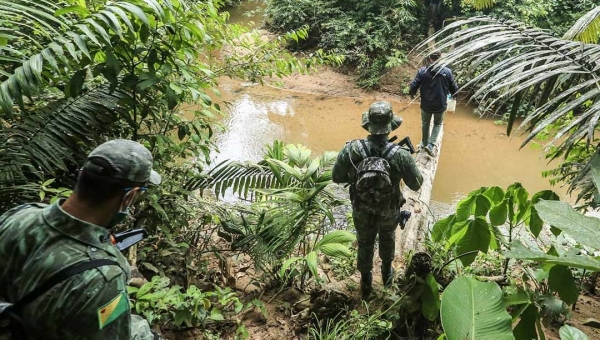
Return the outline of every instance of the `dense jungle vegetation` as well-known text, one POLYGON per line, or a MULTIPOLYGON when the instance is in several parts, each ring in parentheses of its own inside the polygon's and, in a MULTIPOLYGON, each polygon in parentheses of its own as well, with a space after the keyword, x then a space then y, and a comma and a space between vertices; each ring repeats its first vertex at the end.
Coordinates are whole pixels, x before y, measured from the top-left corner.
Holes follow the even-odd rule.
POLYGON ((524 0, 494 1, 456 0, 385 0, 381 1, 303 0, 299 1, 285 0, 268 0, 267 5, 267 27, 278 32, 285 32, 308 26, 309 37, 295 47, 302 49, 320 48, 345 56, 344 68, 356 72, 356 79, 359 86, 367 88, 378 88, 381 77, 386 70, 408 63, 407 54, 416 44, 427 36, 429 29, 438 31, 444 22, 449 23, 462 18, 480 15, 488 15, 502 18, 519 20, 528 25, 551 30, 554 34, 561 35, 580 17, 593 7, 596 2, 592 0, 552 0, 546 1, 524 0))
POLYGON ((129 221, 119 228, 145 227, 151 236, 130 252, 130 260, 150 282, 129 288, 132 309, 173 339, 192 332, 191 338, 252 338, 247 326, 255 319, 268 324, 275 313, 302 338, 333 339, 423 338, 428 339, 545 339, 548 332, 557 328, 561 339, 586 339, 600 322, 594 319, 575 327, 567 321, 581 294, 594 294, 600 269, 600 219, 583 214, 597 207, 600 197, 600 154, 595 134, 600 116, 600 45, 600 8, 595 1, 472 0, 427 2, 408 0, 352 1, 324 0, 267 0, 267 26, 281 34, 274 39, 264 39, 256 32, 228 23, 224 6, 235 5, 235 1, 187 0, 0 0, 0 212, 29 201, 53 202, 70 194, 79 167, 89 151, 104 140, 121 137, 141 142, 154 153, 156 169, 163 174, 164 183, 149 190, 129 221), (445 52, 440 64, 449 64, 457 73, 464 93, 477 102, 481 113, 505 116, 509 135, 518 117, 525 118, 518 129, 530 132, 524 141, 549 141, 546 156, 560 160, 560 167, 545 174, 555 183, 567 183, 578 200, 574 208, 550 190, 532 193, 518 183, 505 188, 493 186, 477 189, 459 202, 454 213, 436 222, 425 245, 427 253, 406 254, 407 269, 399 272, 392 288, 381 291, 373 302, 362 304, 352 294, 323 289, 327 282, 342 282, 350 293, 359 289, 349 278, 355 271, 356 244, 351 221, 338 215, 349 204, 330 181, 335 152, 315 155, 305 147, 276 141, 266 147, 262 161, 210 163, 215 134, 223 129, 219 119, 225 110, 212 100, 219 95, 220 76, 256 82, 310 70, 324 64, 355 71, 361 87, 376 88, 383 71, 410 61, 408 52, 414 48, 414 59, 435 49, 445 52), (308 296, 273 308, 268 304, 285 291, 300 291, 308 296), (250 278, 241 290, 230 267, 237 260, 239 272, 250 278), (227 195, 239 198, 236 204, 220 199, 227 195))

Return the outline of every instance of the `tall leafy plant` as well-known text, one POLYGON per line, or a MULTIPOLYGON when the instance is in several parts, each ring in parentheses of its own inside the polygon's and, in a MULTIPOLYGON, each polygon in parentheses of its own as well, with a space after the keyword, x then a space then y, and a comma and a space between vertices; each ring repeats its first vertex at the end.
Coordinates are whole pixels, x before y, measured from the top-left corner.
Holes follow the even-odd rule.
POLYGON ((355 240, 354 234, 344 231, 334 231, 328 234, 327 230, 336 224, 332 209, 344 203, 330 191, 332 165, 335 161, 335 153, 327 152, 319 157, 311 157, 311 151, 302 145, 286 145, 275 141, 262 162, 241 164, 233 162, 223 164, 212 170, 202 182, 198 183, 196 188, 214 188, 216 194, 224 194, 227 188, 232 188, 242 197, 251 198, 252 204, 240 207, 229 218, 222 221, 223 231, 231 242, 232 248, 249 253, 257 265, 266 272, 276 276, 285 277, 291 275, 287 271, 297 267, 303 284, 307 273, 318 279, 317 264, 319 254, 337 257, 348 257, 352 255, 346 244, 355 240))

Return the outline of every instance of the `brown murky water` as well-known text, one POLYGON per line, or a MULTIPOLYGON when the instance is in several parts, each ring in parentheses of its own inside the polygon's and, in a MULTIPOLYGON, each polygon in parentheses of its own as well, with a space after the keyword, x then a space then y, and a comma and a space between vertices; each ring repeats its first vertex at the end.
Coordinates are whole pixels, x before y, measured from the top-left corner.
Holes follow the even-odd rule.
MULTIPOLYGON (((220 153, 214 157, 217 162, 225 159, 248 160, 260 160, 264 145, 278 139, 291 143, 302 143, 316 153, 341 149, 346 141, 365 137, 368 133, 360 127, 360 116, 374 100, 339 97, 329 97, 295 92, 260 86, 247 86, 239 81, 225 80, 222 84, 222 100, 229 103, 229 115, 223 120, 228 130, 216 138, 220 153)), ((506 137, 504 125, 496 125, 493 120, 481 119, 472 114, 472 109, 458 105, 456 113, 446 113, 445 118, 443 142, 439 164, 432 194, 433 201, 453 204, 471 191, 483 186, 499 185, 505 187, 516 181, 521 182, 530 193, 550 188, 548 180, 541 177, 541 172, 551 168, 542 157, 541 151, 528 146, 519 151, 521 137, 506 137)), ((403 125, 391 134, 401 138, 408 135, 416 146, 420 140, 420 112, 418 102, 405 109, 408 103, 392 101, 393 108, 404 120, 403 125)), ((553 188, 562 193, 561 188, 553 188)))
POLYGON ((258 28, 264 21, 263 12, 265 5, 264 1, 256 0, 246 0, 248 1, 243 1, 237 6, 228 10, 230 14, 229 22, 235 24, 240 24, 248 26, 252 26, 258 28))

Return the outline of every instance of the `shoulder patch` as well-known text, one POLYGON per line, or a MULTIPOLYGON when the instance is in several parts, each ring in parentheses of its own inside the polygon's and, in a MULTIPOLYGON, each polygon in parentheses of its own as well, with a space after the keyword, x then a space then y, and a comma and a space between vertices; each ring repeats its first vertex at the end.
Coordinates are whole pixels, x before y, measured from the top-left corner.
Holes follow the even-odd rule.
POLYGON ((97 312, 99 324, 99 329, 102 329, 115 320, 121 315, 125 312, 129 310, 129 303, 127 294, 124 292, 122 292, 109 302, 102 307, 98 308, 97 312))

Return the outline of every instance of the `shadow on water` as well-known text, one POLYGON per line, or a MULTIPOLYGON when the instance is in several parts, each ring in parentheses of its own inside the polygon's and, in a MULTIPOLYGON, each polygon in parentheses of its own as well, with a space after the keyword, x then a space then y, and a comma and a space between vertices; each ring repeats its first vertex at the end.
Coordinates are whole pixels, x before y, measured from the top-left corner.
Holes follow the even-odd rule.
MULTIPOLYGON (((224 80, 222 88, 223 100, 230 103, 229 114, 224 120, 226 131, 218 136, 216 141, 221 153, 215 156, 215 161, 219 162, 225 159, 246 160, 258 160, 262 158, 264 145, 278 139, 291 143, 302 143, 317 153, 341 149, 346 141, 365 137, 368 133, 360 127, 361 115, 374 100, 342 97, 329 97, 295 92, 260 86, 244 86, 240 81, 224 80)), ((506 125, 496 125, 492 119, 480 119, 472 113, 472 109, 459 105, 455 113, 447 113, 445 117, 443 143, 431 200, 437 202, 437 211, 449 208, 469 192, 483 186, 497 185, 504 188, 515 182, 521 182, 530 193, 550 188, 548 180, 541 177, 541 171, 552 168, 544 159, 540 149, 527 146, 519 150, 522 136, 506 137, 506 125)), ((401 137, 409 135, 415 145, 420 141, 421 133, 420 109, 417 103, 402 111, 407 103, 392 101, 393 107, 404 120, 403 125, 391 134, 401 137)), ((565 190, 554 187, 561 195, 565 190)))

